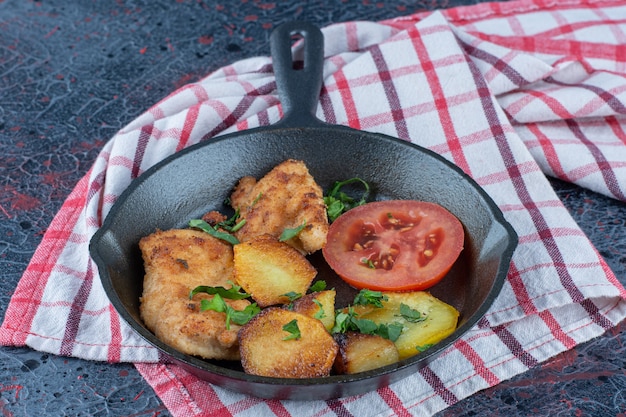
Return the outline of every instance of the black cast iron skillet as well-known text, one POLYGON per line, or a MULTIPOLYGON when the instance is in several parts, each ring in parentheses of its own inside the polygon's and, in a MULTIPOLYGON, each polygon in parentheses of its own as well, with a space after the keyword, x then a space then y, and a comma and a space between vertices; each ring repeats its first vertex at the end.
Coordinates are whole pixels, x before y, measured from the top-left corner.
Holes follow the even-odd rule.
MULTIPOLYGON (((324 123, 315 116, 322 80, 323 52, 323 34, 311 24, 292 22, 279 27, 272 33, 271 46, 277 85, 284 111, 283 119, 274 125, 222 136, 185 149, 157 164, 131 183, 112 208, 100 229, 91 240, 90 253, 97 265, 103 286, 114 307, 128 324, 174 362, 207 381, 230 390, 265 398, 282 399, 327 399, 363 393, 389 384, 414 373, 427 364, 468 330, 484 315, 502 287, 518 237, 488 195, 469 177, 454 165, 431 151, 395 138, 324 123), (259 178, 288 157, 305 161, 312 175, 325 190, 335 181, 358 177, 372 184, 375 199, 415 199, 435 202, 445 207, 460 219, 466 230, 465 250, 448 275, 431 290, 434 295, 456 307, 461 313, 458 329, 449 337, 423 353, 395 364, 363 373, 302 380, 262 377, 245 374, 237 362, 204 360, 181 353, 158 340, 143 324, 138 310, 144 272, 138 240, 156 230, 185 227, 188 221, 212 209, 224 210, 223 203, 240 177, 251 175, 259 178), (291 52, 292 40, 296 35, 303 40, 304 64, 298 70, 291 52)), ((356 292, 335 276, 318 252, 310 258, 318 270, 318 277, 338 290, 338 306, 350 304, 356 292)))

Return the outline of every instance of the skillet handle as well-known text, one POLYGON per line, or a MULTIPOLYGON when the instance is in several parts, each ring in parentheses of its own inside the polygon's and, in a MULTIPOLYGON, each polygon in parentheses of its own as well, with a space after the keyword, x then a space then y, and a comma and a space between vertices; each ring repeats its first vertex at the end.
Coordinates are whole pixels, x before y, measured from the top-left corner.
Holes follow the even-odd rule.
POLYGON ((320 123, 320 120, 315 117, 322 83, 324 58, 324 38, 320 29, 311 23, 293 21, 280 25, 271 33, 270 44, 276 83, 284 114, 280 124, 298 127, 305 125, 320 123), (304 54, 303 65, 299 65, 298 59, 292 55, 292 42, 295 36, 300 38, 304 44, 303 52, 304 54))

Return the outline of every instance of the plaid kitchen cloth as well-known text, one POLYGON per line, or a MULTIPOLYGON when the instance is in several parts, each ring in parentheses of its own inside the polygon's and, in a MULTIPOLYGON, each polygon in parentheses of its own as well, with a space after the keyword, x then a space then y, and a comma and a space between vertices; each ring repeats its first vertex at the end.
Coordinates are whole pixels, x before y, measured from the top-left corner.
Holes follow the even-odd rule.
POLYGON ((96 268, 88 253, 88 243, 121 192, 141 173, 173 152, 221 134, 273 123, 282 116, 269 56, 238 61, 172 93, 120 131, 105 145, 90 171, 82 178, 55 217, 11 298, 0 332, 0 343, 93 360, 134 363, 174 416, 352 416, 431 415, 480 390, 491 387, 612 328, 626 316, 626 291, 557 198, 545 176, 554 176, 626 202, 626 3, 605 1, 534 1, 484 4, 405 16, 382 22, 354 21, 323 28, 326 41, 324 79, 317 116, 329 122, 399 137, 431 149, 458 165, 488 192, 520 236, 503 289, 482 321, 426 368, 397 383, 363 395, 328 401, 269 401, 214 387, 176 366, 159 362, 159 353, 121 321, 103 292, 96 268))

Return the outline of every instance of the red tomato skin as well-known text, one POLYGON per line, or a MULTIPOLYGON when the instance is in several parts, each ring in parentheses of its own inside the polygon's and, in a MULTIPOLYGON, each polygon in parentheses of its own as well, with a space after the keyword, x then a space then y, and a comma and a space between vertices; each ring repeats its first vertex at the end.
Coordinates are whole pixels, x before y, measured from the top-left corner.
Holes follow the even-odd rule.
POLYGON ((342 279, 355 288, 385 291, 407 291, 428 289, 440 281, 450 270, 463 248, 464 240, 464 230, 460 221, 446 209, 434 203, 411 200, 385 200, 366 204, 355 208, 343 214, 331 224, 323 251, 323 255, 329 265, 342 279))

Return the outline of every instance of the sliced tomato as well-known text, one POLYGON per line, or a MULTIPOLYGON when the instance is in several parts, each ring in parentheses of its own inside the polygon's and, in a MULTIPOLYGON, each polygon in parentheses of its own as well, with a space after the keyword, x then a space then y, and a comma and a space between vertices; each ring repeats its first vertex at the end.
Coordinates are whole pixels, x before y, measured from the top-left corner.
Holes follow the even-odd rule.
POLYGON ((441 280, 450 269, 463 249, 464 241, 464 231, 461 222, 452 214, 440 205, 434 203, 410 200, 389 200, 369 203, 352 209, 338 217, 330 226, 323 254, 330 267, 344 280, 354 287, 374 290, 393 291, 422 290, 432 286, 441 280))

